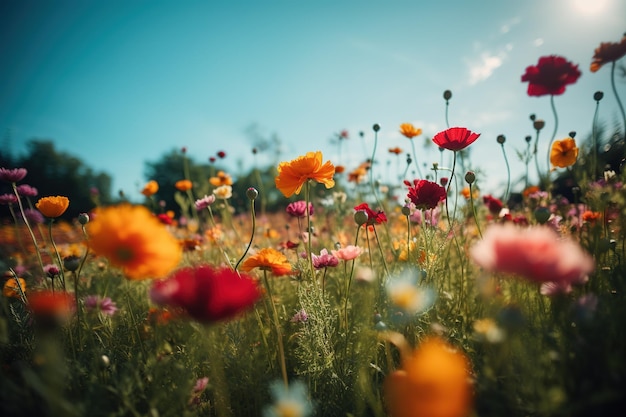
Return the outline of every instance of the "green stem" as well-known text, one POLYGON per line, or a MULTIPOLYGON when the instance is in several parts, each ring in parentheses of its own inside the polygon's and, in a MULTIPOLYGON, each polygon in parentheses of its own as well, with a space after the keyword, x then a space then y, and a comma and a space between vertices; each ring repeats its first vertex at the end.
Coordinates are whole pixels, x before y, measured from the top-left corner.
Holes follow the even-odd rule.
POLYGON ((480 227, 480 226, 474 202, 473 195, 472 185, 470 182, 469 186, 470 192, 470 203, 473 215, 477 228, 479 234, 482 240, 483 236, 480 227))
POLYGON ((54 219, 50 219, 49 226, 49 237, 55 253, 59 268, 62 286, 64 291, 66 290, 65 279, 64 268, 62 260, 59 252, 53 237, 53 233, 52 231, 54 219))
POLYGON ((593 119, 592 128, 592 148, 591 152, 592 156, 592 165, 591 178, 593 182, 596 179, 597 175, 597 122, 599 110, 599 105, 600 101, 597 100, 593 119))
POLYGON ((234 270, 237 271, 238 267, 248 252, 253 242, 253 241, 255 234, 256 227, 255 204, 255 200, 251 199, 251 207, 252 227, 251 236, 249 242, 245 251, 239 260, 236 264, 234 270))
POLYGON ((28 230, 32 240, 37 258, 41 268, 43 276, 46 275, 44 266, 36 239, 32 229, 25 214, 23 206, 16 184, 12 182, 12 187, 15 195, 17 199, 19 210, 20 208, 20 213, 25 224, 28 230))
MULTIPOLYGON (((422 179, 424 178, 420 169, 417 158, 415 149, 414 140, 412 139, 410 139, 411 145, 412 146, 413 158, 417 169, 417 173, 418 173, 420 179, 422 179)), ((406 175, 406 170, 405 173, 406 175)))
POLYGON ((308 258, 310 267, 311 275, 311 279, 315 281, 315 270, 313 265, 312 252, 312 227, 311 223, 309 206, 310 202, 310 182, 308 179, 305 183, 305 207, 307 222, 307 244, 308 258))
MULTIPOLYGON (((550 156, 552 145, 556 137, 558 126, 558 116, 555 105, 554 100, 554 95, 550 95, 550 100, 551 108, 554 116, 555 122, 554 128, 551 140, 550 140, 547 152, 547 163, 546 180, 550 179, 549 178, 550 174, 550 156)), ((546 189, 549 184, 548 180, 546 182, 546 189)))
POLYGON ((271 288, 267 276, 267 271, 263 269, 263 278, 270 304, 272 308, 273 315, 273 319, 277 335, 279 352, 279 357, 282 376, 285 387, 287 388, 289 387, 287 373, 285 355, 282 337, 282 332, 279 321, 279 317, 274 303, 271 288))
MULTIPOLYGON (((626 114, 622 103, 616 89, 615 80, 615 75, 616 61, 613 61, 611 69, 611 82, 612 90, 616 99, 619 108, 621 113, 624 126, 623 134, 626 140, 626 114)), ((624 151, 626 156, 626 145, 624 151)))
MULTIPOLYGON (((510 190, 511 176, 510 167, 503 143, 501 145, 502 151, 506 166, 507 170, 507 186, 505 194, 503 199, 505 203, 508 201, 509 194, 510 190)), ((470 185, 470 192, 471 190, 471 183, 470 185)))

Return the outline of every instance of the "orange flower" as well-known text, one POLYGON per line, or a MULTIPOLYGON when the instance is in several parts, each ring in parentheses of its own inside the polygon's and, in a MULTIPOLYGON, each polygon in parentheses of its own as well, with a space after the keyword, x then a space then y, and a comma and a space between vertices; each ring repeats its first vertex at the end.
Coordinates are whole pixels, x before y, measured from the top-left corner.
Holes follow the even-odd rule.
POLYGON ((19 281, 19 288, 18 283, 14 277, 10 277, 4 284, 3 291, 3 296, 10 298, 21 298, 22 293, 26 293, 26 281, 22 278, 18 278, 17 281, 19 281))
POLYGON ((215 177, 210 177, 209 181, 212 185, 218 187, 224 185, 232 185, 233 183, 231 176, 227 174, 223 171, 219 171, 215 177))
POLYGON ((39 320, 43 323, 63 323, 67 321, 75 311, 75 299, 73 295, 62 291, 40 290, 38 291, 29 293, 28 300, 28 306, 36 320, 39 320))
POLYGON ((179 264, 182 252, 180 244, 168 231, 164 225, 145 207, 126 204, 96 209, 94 219, 86 225, 90 240, 90 246, 95 254, 107 257, 112 264, 123 269, 129 279, 135 280, 165 276, 179 264))
POLYGON ((422 129, 416 128, 413 124, 409 123, 404 123, 400 125, 400 133, 411 140, 413 137, 421 135, 422 131, 422 129))
POLYGON ((45 216, 49 218, 56 218, 61 216, 67 209, 69 205, 69 198, 62 196, 50 196, 48 197, 44 197, 38 200, 36 204, 37 209, 45 216))
POLYGON ((594 223, 602 217, 602 213, 600 212, 596 212, 588 210, 584 212, 583 212, 581 217, 584 222, 593 223, 594 223))
POLYGON ((191 181, 186 179, 182 179, 184 180, 180 180, 175 183, 175 188, 176 188, 180 191, 184 192, 192 189, 193 185, 191 181))
POLYGON ((534 185, 526 188, 522 193, 524 198, 528 198, 531 195, 540 191, 541 191, 540 187, 534 185))
MULTIPOLYGON (((470 198, 470 188, 469 186, 465 186, 460 192, 461 195, 467 200, 471 199, 470 198)), ((475 200, 476 199, 479 197, 479 192, 476 188, 473 191, 472 196, 475 200)))
POLYGON ((278 174, 275 178, 276 187, 282 192, 285 197, 291 197, 294 193, 299 194, 305 182, 312 179, 320 183, 324 184, 327 189, 332 188, 335 184, 333 177, 335 170, 334 166, 329 160, 322 164, 322 154, 319 150, 315 152, 308 152, 305 156, 301 156, 289 162, 281 162, 277 167, 278 174))
POLYGON ((471 391, 469 383, 469 362, 465 355, 459 351, 454 349, 439 337, 432 337, 425 340, 414 351, 401 352, 402 368, 389 374, 384 383, 384 395, 391 417, 463 417, 468 415, 471 405, 471 391))
POLYGON ((550 161, 553 166, 563 168, 568 167, 572 165, 576 162, 578 154, 578 147, 576 147, 576 141, 572 138, 567 138, 562 140, 558 140, 553 143, 550 155, 550 161))
POLYGON ((370 167, 370 163, 369 162, 365 162, 361 164, 360 165, 360 166, 355 169, 348 174, 348 181, 351 182, 359 183, 364 180, 370 167))
POLYGON ((597 72, 605 63, 614 62, 626 55, 626 35, 624 35, 619 43, 603 42, 595 49, 590 68, 590 72, 597 72))
POLYGON ((395 148, 389 148, 389 152, 397 155, 401 154, 403 151, 402 149, 398 147, 393 147, 395 148))
POLYGON ((141 192, 144 196, 149 197, 157 193, 159 189, 159 186, 157 182, 153 180, 151 180, 146 184, 141 192))
POLYGON ((257 267, 265 271, 269 270, 276 276, 286 275, 291 273, 292 269, 291 265, 284 254, 272 248, 264 248, 249 257, 243 262, 240 269, 245 272, 248 272, 257 267))
POLYGON ((342 165, 337 165, 335 168, 335 172, 336 174, 340 174, 344 172, 345 171, 345 167, 342 165))

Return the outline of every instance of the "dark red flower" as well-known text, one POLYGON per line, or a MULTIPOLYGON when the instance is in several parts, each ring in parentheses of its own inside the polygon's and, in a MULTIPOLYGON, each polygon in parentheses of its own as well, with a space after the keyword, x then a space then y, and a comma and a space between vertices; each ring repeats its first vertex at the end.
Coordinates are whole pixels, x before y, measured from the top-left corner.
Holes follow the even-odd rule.
POLYGON ((218 157, 222 159, 226 157, 226 153, 223 151, 218 151, 217 154, 218 157))
POLYGON ((368 219, 366 223, 368 225, 380 224, 384 222, 387 222, 387 218, 384 212, 379 210, 378 213, 372 210, 367 203, 363 203, 354 207, 355 211, 362 211, 366 213, 368 219))
POLYGON ((595 49, 590 68, 590 72, 597 72, 605 63, 614 62, 626 55, 626 33, 622 38, 620 42, 616 43, 610 42, 603 42, 595 49))
POLYGON ((419 180, 415 179, 411 187, 411 183, 405 180, 404 183, 409 187, 407 196, 418 209, 433 209, 442 201, 446 199, 446 191, 444 187, 434 182, 426 180, 419 180))
POLYGON ((435 144, 442 148, 454 151, 462 150, 477 140, 480 135, 462 127, 453 127, 436 134, 432 139, 435 144))
POLYGON ((529 82, 527 93, 530 96, 557 95, 563 94, 567 85, 575 83, 581 75, 581 71, 578 69, 578 65, 575 65, 560 56, 552 55, 539 58, 537 65, 527 67, 525 73, 521 78, 521 82, 529 82))
POLYGON ((497 215, 500 213, 503 207, 503 203, 498 199, 490 195, 487 195, 483 196, 483 202, 484 202, 491 214, 497 215))
POLYGON ((207 264, 195 267, 188 267, 177 271, 167 279, 162 281, 156 281, 153 285, 150 292, 151 300, 160 305, 167 305, 181 308, 191 317, 201 322, 213 322, 233 317, 251 307, 260 297, 261 293, 255 280, 248 276, 227 268, 215 269, 207 264))
POLYGON ((168 214, 164 213, 161 213, 157 215, 158 220, 162 223, 167 225, 171 225, 173 224, 173 220, 168 214))
POLYGON ((210 158, 209 156, 209 161, 210 163, 214 163, 216 160, 216 158, 212 156, 210 158))

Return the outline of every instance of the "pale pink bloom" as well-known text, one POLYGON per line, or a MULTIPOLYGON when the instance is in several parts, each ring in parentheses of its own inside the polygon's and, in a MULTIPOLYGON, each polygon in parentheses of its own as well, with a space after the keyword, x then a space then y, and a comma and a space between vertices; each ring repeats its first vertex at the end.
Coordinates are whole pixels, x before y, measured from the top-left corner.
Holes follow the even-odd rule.
POLYGON ((348 245, 348 246, 341 248, 337 250, 332 250, 331 253, 337 258, 344 261, 347 261, 355 259, 363 253, 363 249, 357 246, 352 245, 348 245))
POLYGON ((339 264, 339 259, 333 255, 328 253, 327 249, 322 249, 319 255, 312 254, 312 262, 315 269, 319 269, 329 267, 335 267, 339 264))
POLYGON ((507 223, 500 225, 494 225, 489 228, 484 235, 483 240, 474 245, 470 250, 470 256, 477 264, 486 270, 492 272, 515 274, 537 283, 552 282, 557 283, 562 289, 569 284, 581 283, 585 281, 594 268, 594 260, 578 244, 570 240, 560 239, 556 233, 547 226, 526 228, 507 223))

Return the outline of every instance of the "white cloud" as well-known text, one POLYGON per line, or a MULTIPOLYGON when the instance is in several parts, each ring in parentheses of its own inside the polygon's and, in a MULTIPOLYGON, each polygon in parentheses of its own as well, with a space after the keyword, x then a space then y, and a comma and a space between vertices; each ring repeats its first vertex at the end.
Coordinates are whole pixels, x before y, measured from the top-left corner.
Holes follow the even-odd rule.
POLYGON ((468 63, 469 69, 469 84, 474 85, 489 78, 493 74, 494 70, 501 66, 506 58, 506 54, 503 52, 494 55, 487 52, 483 52, 478 61, 470 62, 468 63))
POLYGON ((544 41, 542 38, 538 38, 533 41, 533 45, 536 47, 543 45, 544 41))
POLYGON ((510 19, 502 24, 500 28, 500 33, 504 34, 510 32, 512 28, 513 27, 517 25, 522 21, 519 17, 515 17, 511 19, 510 19))

